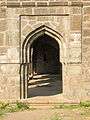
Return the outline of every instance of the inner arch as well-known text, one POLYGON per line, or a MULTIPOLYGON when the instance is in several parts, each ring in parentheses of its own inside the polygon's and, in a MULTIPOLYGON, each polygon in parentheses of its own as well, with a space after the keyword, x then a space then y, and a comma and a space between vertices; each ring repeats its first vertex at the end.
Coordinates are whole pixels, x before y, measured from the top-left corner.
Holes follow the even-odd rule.
POLYGON ((33 74, 59 74, 60 72, 61 65, 60 61, 59 50, 59 45, 54 38, 51 37, 45 34, 41 36, 40 36, 35 40, 31 46, 33 49, 33 54, 32 58, 33 64, 33 74))
POLYGON ((50 96, 62 93, 62 63, 60 61, 60 48, 58 43, 55 39, 50 36, 46 34, 43 34, 33 41, 30 47, 30 49, 32 56, 30 56, 30 61, 32 61, 32 68, 31 66, 32 70, 29 72, 33 74, 33 78, 31 78, 29 82, 30 84, 30 86, 28 86, 28 97, 45 96, 50 96))

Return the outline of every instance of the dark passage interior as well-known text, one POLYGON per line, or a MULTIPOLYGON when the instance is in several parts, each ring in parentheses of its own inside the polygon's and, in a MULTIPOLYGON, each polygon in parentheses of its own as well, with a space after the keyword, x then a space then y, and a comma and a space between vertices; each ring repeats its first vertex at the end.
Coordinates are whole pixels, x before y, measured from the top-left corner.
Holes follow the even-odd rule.
POLYGON ((33 48, 33 52, 31 57, 32 61, 32 66, 33 78, 29 80, 28 87, 28 97, 43 96, 47 96, 54 95, 58 94, 62 92, 62 64, 60 62, 59 50, 60 51, 59 45, 54 38, 51 37, 45 34, 44 34, 34 41, 31 47, 32 50, 33 48))

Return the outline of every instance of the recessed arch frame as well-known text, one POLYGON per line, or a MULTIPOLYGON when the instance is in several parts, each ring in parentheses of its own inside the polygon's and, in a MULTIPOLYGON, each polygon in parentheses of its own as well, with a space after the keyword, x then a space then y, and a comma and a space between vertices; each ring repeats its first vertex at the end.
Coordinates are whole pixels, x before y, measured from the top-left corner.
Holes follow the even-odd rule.
MULTIPOLYGON (((60 33, 45 25, 40 26, 39 28, 37 28, 33 31, 28 34, 24 41, 22 45, 21 54, 21 60, 22 60, 20 76, 21 76, 20 81, 21 81, 21 85, 20 90, 21 88, 20 92, 21 90, 21 95, 20 95, 22 99, 25 98, 23 99, 27 98, 28 92, 28 82, 29 72, 28 72, 31 67, 31 56, 30 58, 31 54, 31 47, 34 41, 38 39, 37 38, 45 34, 52 38, 54 38, 58 44, 59 46, 59 60, 62 64, 63 69, 64 69, 64 65, 66 62, 66 49, 65 40, 61 34, 60 33)), ((62 76, 64 76, 63 74, 62 76)))

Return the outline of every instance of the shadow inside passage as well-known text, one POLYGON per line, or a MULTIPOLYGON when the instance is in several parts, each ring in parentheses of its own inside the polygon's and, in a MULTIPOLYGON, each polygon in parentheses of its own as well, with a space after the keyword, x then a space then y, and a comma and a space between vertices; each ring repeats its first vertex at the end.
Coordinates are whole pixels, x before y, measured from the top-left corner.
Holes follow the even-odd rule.
POLYGON ((49 96, 56 95, 62 93, 62 63, 60 61, 60 49, 59 45, 54 38, 53 38, 49 36, 44 34, 44 35, 39 36, 32 44, 30 49, 31 51, 30 57, 31 61, 30 61, 32 66, 30 67, 32 68, 30 72, 32 75, 33 73, 33 79, 31 78, 28 82, 28 98, 32 97, 41 96, 49 96))
POLYGON ((28 86, 28 98, 32 97, 41 96, 50 96, 62 93, 62 79, 59 79, 62 77, 58 74, 54 75, 53 73, 53 75, 49 75, 43 76, 37 75, 35 79, 33 77, 33 79, 29 81, 28 86))

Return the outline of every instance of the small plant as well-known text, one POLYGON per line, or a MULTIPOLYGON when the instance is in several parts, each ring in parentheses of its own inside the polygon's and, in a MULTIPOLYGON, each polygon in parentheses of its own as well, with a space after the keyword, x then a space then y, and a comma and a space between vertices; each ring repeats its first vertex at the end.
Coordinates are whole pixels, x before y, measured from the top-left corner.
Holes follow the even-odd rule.
POLYGON ((61 104, 54 107, 56 109, 74 109, 78 108, 78 105, 72 104, 61 104))
POLYGON ((86 101, 88 102, 81 102, 78 104, 61 104, 54 106, 54 109, 75 109, 86 108, 90 108, 90 101, 86 101))
POLYGON ((89 108, 90 108, 90 101, 86 101, 88 102, 80 102, 79 106, 80 104, 80 107, 89 108))
POLYGON ((75 109, 79 108, 79 106, 74 104, 72 105, 64 105, 64 108, 69 109, 75 109))
POLYGON ((2 112, 0 109, 0 117, 1 117, 5 114, 3 110, 2 112))
POLYGON ((26 110, 31 109, 28 107, 30 106, 25 103, 17 102, 13 104, 6 103, 2 103, 1 101, 0 106, 0 116, 2 116, 6 113, 10 112, 14 112, 26 110))
POLYGON ((18 102, 16 103, 17 109, 22 110, 28 110, 29 108, 29 107, 26 103, 18 102))
POLYGON ((7 103, 0 103, 0 110, 4 110, 9 104, 7 103))

